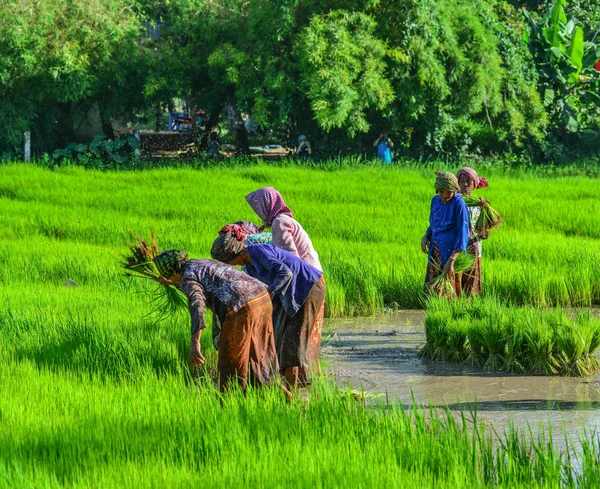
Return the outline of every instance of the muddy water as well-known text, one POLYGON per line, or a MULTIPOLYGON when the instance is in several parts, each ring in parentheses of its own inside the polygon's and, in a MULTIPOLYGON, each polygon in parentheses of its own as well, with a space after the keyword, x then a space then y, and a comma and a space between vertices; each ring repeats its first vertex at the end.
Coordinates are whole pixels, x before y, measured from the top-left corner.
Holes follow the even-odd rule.
MULTIPOLYGON (((373 393, 385 393, 390 402, 400 402, 410 409, 413 397, 420 404, 446 407, 457 413, 476 405, 478 418, 501 431, 507 428, 511 422, 518 427, 530 425, 536 432, 542 422, 546 427, 551 423, 555 439, 559 443, 565 431, 575 441, 583 430, 600 429, 600 376, 583 379, 558 377, 520 376, 487 371, 463 365, 419 358, 417 354, 425 342, 424 327, 424 313, 420 311, 406 311, 382 318, 374 318, 330 321, 323 338, 322 359, 330 375, 334 374, 338 384, 373 393)), ((600 315, 597 309, 593 314, 600 315)))

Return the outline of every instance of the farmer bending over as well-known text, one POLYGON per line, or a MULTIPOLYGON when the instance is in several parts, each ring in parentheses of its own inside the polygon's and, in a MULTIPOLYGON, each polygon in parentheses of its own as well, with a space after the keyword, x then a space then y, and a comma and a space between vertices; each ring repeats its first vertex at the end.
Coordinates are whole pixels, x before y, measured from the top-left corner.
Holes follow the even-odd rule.
POLYGON ((244 391, 249 379, 260 385, 270 385, 273 373, 279 370, 274 341, 272 321, 272 304, 265 286, 260 282, 234 267, 211 260, 188 260, 185 250, 168 250, 157 255, 153 260, 162 277, 158 280, 164 285, 174 285, 179 287, 187 297, 191 319, 191 333, 190 360, 195 365, 202 365, 205 360, 201 350, 200 341, 202 330, 206 327, 205 316, 206 308, 210 309, 222 325, 219 336, 218 327, 213 326, 213 339, 219 352, 218 365, 220 390, 224 391, 229 381, 236 381, 244 391))

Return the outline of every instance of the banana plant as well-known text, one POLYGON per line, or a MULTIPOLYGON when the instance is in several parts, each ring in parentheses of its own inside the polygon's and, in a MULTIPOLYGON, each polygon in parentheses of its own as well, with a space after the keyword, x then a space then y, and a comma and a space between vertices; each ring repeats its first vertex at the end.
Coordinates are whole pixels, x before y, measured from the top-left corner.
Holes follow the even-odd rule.
POLYGON ((600 109, 600 97, 597 92, 600 85, 600 73, 594 68, 600 57, 600 47, 592 42, 585 42, 584 30, 577 26, 575 19, 568 19, 565 12, 566 0, 555 0, 547 14, 538 21, 525 9, 524 14, 531 28, 524 33, 524 39, 528 44, 538 67, 540 93, 553 121, 567 132, 574 133, 579 132, 589 121, 590 115, 600 109))

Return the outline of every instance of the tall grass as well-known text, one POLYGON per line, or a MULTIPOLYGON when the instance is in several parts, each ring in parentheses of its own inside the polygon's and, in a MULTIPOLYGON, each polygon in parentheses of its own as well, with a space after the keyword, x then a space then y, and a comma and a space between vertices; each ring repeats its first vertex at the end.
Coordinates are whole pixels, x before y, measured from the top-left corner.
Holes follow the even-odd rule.
MULTIPOLYGON (((0 165, 0 279, 8 286, 18 287, 23 280, 58 284, 68 276, 82 284, 126 288, 116 265, 131 232, 146 235, 151 226, 157 231, 162 247, 186 246, 191 256, 205 257, 221 224, 240 219, 258 220, 242 197, 249 191, 268 184, 279 188, 300 222, 307 229, 321 257, 328 280, 327 313, 330 317, 371 314, 393 307, 420 308, 426 257, 419 250, 420 239, 427 227, 429 203, 433 194, 432 173, 421 167, 406 168, 371 166, 326 167, 322 170, 293 166, 284 168, 261 165, 189 169, 163 169, 141 172, 101 172, 72 167, 47 170, 29 165, 0 165), (13 256, 23 257, 16 266, 13 256)), ((483 270, 484 294, 499 295, 515 303, 542 306, 583 306, 600 303, 600 202, 597 197, 598 179, 582 177, 536 178, 534 173, 512 176, 490 169, 491 187, 481 192, 505 217, 505 224, 484 243, 483 270)))

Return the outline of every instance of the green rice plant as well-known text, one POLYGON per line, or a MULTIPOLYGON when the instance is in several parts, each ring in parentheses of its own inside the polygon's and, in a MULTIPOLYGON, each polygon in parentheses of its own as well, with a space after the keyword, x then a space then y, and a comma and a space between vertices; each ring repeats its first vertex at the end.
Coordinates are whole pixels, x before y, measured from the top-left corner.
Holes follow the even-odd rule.
POLYGON ((465 360, 466 364, 473 367, 484 367, 487 361, 487 352, 484 348, 484 339, 481 333, 484 327, 485 321, 484 319, 480 320, 473 320, 470 324, 468 331, 468 343, 467 341, 468 354, 465 360))
POLYGON ((475 226, 475 231, 479 236, 487 238, 492 230, 498 227, 502 224, 503 220, 502 216, 490 204, 490 203, 480 198, 472 196, 463 196, 461 195, 467 206, 474 207, 481 207, 481 211, 475 226))
POLYGON ((556 351, 555 355, 561 375, 578 376, 588 376, 591 372, 588 368, 585 340, 578 328, 570 324, 561 324, 556 326, 555 332, 556 344, 556 351))
MULTIPOLYGON (((456 297, 456 292, 453 281, 454 277, 448 277, 447 273, 439 263, 432 261, 433 264, 439 274, 428 283, 427 285, 433 294, 438 297, 445 297, 447 298, 456 297)), ((454 264, 454 273, 457 274, 464 273, 472 269, 475 261, 475 256, 464 252, 462 252, 457 257, 454 264)))
POLYGON ((446 328, 447 339, 446 352, 446 358, 452 361, 459 363, 465 361, 468 355, 466 344, 469 328, 469 324, 468 320, 460 320, 456 321, 452 321, 446 328))
POLYGON ((442 311, 434 312, 428 315, 425 320, 426 343, 420 351, 419 356, 435 360, 445 359, 448 353, 448 335, 447 328, 448 318, 446 313, 442 311))
POLYGON ((152 308, 150 314, 155 315, 158 321, 164 320, 181 311, 187 308, 188 303, 187 298, 179 288, 173 285, 165 283, 157 283, 162 278, 153 260, 159 254, 159 250, 154 231, 152 231, 149 243, 140 237, 137 237, 134 243, 129 246, 129 255, 125 256, 125 262, 122 264, 126 271, 126 276, 142 278, 151 281, 153 285, 150 289, 151 304, 152 308))
POLYGON ((514 313, 509 315, 504 324, 505 339, 506 343, 504 358, 504 362, 500 368, 502 371, 521 373, 525 372, 525 368, 522 363, 523 362, 524 350, 526 348, 523 330, 525 329, 518 323, 514 313))
POLYGON ((541 316, 538 321, 530 324, 523 332, 526 348, 524 351, 524 360, 526 371, 536 375, 556 375, 559 369, 559 365, 557 360, 554 355, 554 351, 555 341, 553 332, 544 322, 541 316))

